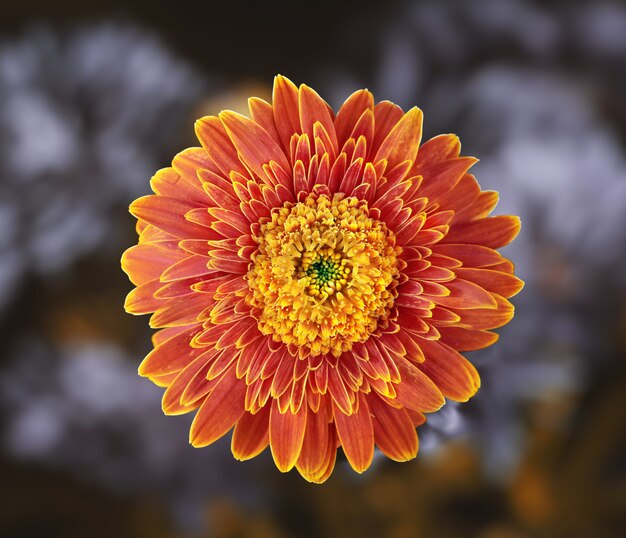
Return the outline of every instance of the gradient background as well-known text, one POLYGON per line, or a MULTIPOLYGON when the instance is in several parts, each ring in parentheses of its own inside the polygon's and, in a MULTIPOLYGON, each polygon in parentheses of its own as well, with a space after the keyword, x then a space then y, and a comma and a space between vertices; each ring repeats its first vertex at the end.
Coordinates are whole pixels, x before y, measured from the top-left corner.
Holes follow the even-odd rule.
POLYGON ((187 537, 433 537, 438 538, 621 537, 626 531, 626 5, 602 0, 579 3, 512 0, 389 2, 376 6, 325 1, 277 6, 259 2, 134 1, 132 8, 119 1, 3 1, 0 24, 0 536, 14 538, 187 537), (378 457, 365 475, 355 475, 342 459, 326 485, 310 486, 296 474, 280 475, 267 452, 251 462, 237 463, 231 458, 228 439, 198 451, 186 444, 191 417, 164 417, 160 410, 161 390, 136 375, 137 366, 150 347, 147 319, 125 315, 121 305, 131 286, 118 265, 122 251, 135 242, 134 220, 126 211, 132 199, 149 191, 148 178, 182 149, 194 144, 193 119, 228 108, 242 111, 249 94, 268 98, 276 72, 312 86, 336 108, 354 90, 364 87, 407 108, 417 103, 425 112, 425 138, 450 131, 462 137, 463 153, 481 158, 474 170, 483 187, 501 191, 498 213, 522 216, 522 234, 506 250, 527 286, 514 300, 518 313, 492 349, 470 355, 483 377, 483 388, 469 404, 445 407, 420 429, 421 455, 415 462, 398 465, 378 457))

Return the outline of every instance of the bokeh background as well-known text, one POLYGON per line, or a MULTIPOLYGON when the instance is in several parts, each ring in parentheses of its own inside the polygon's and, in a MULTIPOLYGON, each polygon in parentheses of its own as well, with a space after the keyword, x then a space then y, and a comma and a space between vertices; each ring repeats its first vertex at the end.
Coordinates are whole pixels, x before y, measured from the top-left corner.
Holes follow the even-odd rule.
POLYGON ((3 1, 0 22, 0 520, 0 537, 90 538, 301 537, 442 537, 518 538, 537 537, 622 537, 626 532, 626 5, 606 0, 571 2, 504 0, 357 3, 324 1, 281 5, 262 2, 133 1, 3 1), (150 344, 147 320, 123 314, 122 303, 131 286, 118 265, 122 251, 135 242, 134 221, 126 210, 133 198, 148 192, 148 179, 180 150, 194 144, 193 119, 227 108, 243 111, 248 95, 269 96, 276 72, 313 86, 336 108, 354 90, 364 87, 407 108, 417 103, 425 112, 425 136, 454 131, 462 138, 463 153, 481 157, 474 170, 482 186, 502 193, 498 213, 522 215, 523 232, 507 250, 527 286, 515 300, 517 314, 493 349, 471 355, 483 376, 483 388, 469 404, 445 407, 420 429, 421 457, 405 465, 377 459, 367 474, 356 476, 342 460, 328 483, 317 487, 276 471, 268 454, 244 464, 232 461, 228 440, 198 451, 186 444, 190 417, 164 417, 160 410, 161 391, 135 373, 150 344))

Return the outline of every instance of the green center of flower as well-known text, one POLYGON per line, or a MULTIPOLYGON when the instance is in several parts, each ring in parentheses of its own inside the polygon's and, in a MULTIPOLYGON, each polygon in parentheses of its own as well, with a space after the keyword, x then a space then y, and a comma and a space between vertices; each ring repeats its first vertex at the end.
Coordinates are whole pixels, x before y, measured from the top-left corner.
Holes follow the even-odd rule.
POLYGON ((301 267, 297 277, 305 279, 306 290, 309 295, 317 297, 324 294, 329 296, 340 290, 347 284, 347 280, 350 274, 350 268, 347 263, 347 260, 342 258, 341 254, 333 251, 332 249, 324 249, 321 251, 308 251, 302 254, 301 267))

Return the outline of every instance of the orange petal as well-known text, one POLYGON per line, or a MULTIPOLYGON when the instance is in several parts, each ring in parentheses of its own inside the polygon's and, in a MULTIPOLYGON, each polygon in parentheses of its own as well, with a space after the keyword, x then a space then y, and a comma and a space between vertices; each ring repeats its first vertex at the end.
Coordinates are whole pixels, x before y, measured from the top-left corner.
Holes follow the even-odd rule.
POLYGON ((455 223, 458 224, 465 222, 481 219, 487 217, 497 205, 499 198, 498 192, 494 191, 482 191, 474 201, 455 215, 455 223))
POLYGON ((523 288, 524 282, 513 275, 506 273, 485 269, 463 268, 459 268, 454 270, 460 278, 473 282, 477 284, 487 291, 501 295, 508 298, 514 296, 523 288))
POLYGON ((432 412, 438 410, 445 402, 444 398, 440 390, 430 378, 406 359, 398 356, 397 359, 397 366, 400 373, 400 382, 396 386, 398 401, 407 408, 422 412, 432 412))
POLYGON ((365 111, 369 110, 373 112, 374 108, 374 99, 372 94, 367 90, 359 90, 350 95, 339 110, 335 119, 334 124, 339 147, 342 147, 353 131, 354 127, 365 111))
POLYGON ((195 181, 191 182, 185 179, 172 168, 164 168, 156 173, 152 178, 150 182, 151 187, 156 194, 178 199, 193 205, 200 206, 206 205, 209 201, 204 191, 200 182, 194 174, 193 179, 195 181))
POLYGON ((193 255, 177 262, 166 269, 161 276, 161 282, 168 282, 190 278, 196 276, 208 275, 214 271, 208 267, 208 258, 204 256, 197 256, 193 255))
POLYGON ((499 248, 511 242, 518 234, 521 226, 519 217, 515 216, 496 216, 482 219, 458 225, 453 225, 446 236, 441 243, 460 243, 477 244, 492 248, 499 248))
POLYGON ((124 307, 127 313, 137 315, 151 313, 168 304, 164 300, 155 298, 154 294, 163 285, 158 278, 157 279, 147 282, 137 287, 128 294, 125 300, 124 307))
POLYGON ((220 119, 214 116, 206 116, 196 121, 195 126, 195 131, 197 136, 211 159, 225 177, 229 177, 232 170, 249 178, 249 174, 245 167, 238 158, 237 152, 220 119))
MULTIPOLYGON (((296 465, 298 470, 307 480, 312 481, 325 469, 330 438, 329 432, 331 427, 329 423, 325 404, 323 404, 318 412, 313 412, 309 407, 308 412, 307 425, 303 441, 302 449, 296 465)), ((336 450, 335 445, 331 449, 336 450)))
POLYGON ((235 426, 232 437, 231 446, 231 450, 235 458, 241 461, 247 460, 257 456, 269 445, 269 427, 270 407, 266 406, 254 415, 248 412, 244 413, 235 426))
POLYGON ((447 282, 443 285, 450 291, 450 295, 443 297, 438 297, 431 299, 436 303, 442 306, 451 308, 460 309, 488 308, 497 309, 497 303, 491 294, 473 282, 458 278, 450 282, 447 282))
POLYGON ((440 342, 420 339, 419 343, 425 354, 425 361, 417 366, 431 378, 446 397, 458 401, 466 401, 475 394, 480 385, 479 378, 473 366, 465 358, 452 348, 440 342))
POLYGON ((272 106, 264 100, 256 97, 250 97, 248 102, 251 118, 259 125, 279 144, 281 144, 281 140, 278 133, 274 119, 272 106))
POLYGON ((478 330, 467 329, 458 327, 440 327, 441 341, 459 351, 472 351, 485 348, 493 344, 498 340, 498 334, 493 332, 478 330))
POLYGON ((193 337, 200 331, 202 326, 198 325, 188 328, 162 343, 153 349, 145 358, 139 366, 139 375, 146 377, 163 375, 179 371, 189 364, 200 354, 207 350, 191 348, 190 343, 193 337))
POLYGON ((244 413, 244 401, 246 389, 246 384, 235 377, 235 368, 230 368, 205 399, 194 419, 190 431, 190 443, 195 447, 208 446, 228 432, 244 413))
POLYGON ((209 156, 205 149, 200 147, 192 147, 182 151, 175 156, 172 162, 172 166, 176 172, 190 181, 197 180, 198 170, 208 170, 212 172, 219 172, 219 170, 209 156))
POLYGON ((280 413, 278 406, 278 400, 273 399, 270 417, 269 435, 272 454, 275 463, 278 469, 282 472, 287 472, 292 469, 298 459, 302 448, 304 436, 307 424, 307 405, 301 406, 298 412, 294 414, 287 408, 286 413, 280 413))
POLYGON ((384 140, 379 148, 373 161, 377 162, 382 159, 388 160, 388 169, 392 169, 397 165, 407 160, 415 160, 421 139, 423 115, 419 108, 414 107, 405 114, 393 128, 384 140))
POLYGON ((297 133, 301 133, 298 100, 298 89, 290 80, 285 77, 279 75, 275 77, 273 91, 273 110, 276 127, 282 143, 283 149, 289 149, 292 134, 297 133))
POLYGON ((198 407, 199 402, 195 402, 190 405, 185 405, 181 404, 181 398, 190 383, 199 372, 208 367, 216 355, 213 350, 209 350, 196 358, 181 371, 171 383, 165 392, 162 399, 162 406, 163 412, 167 415, 177 415, 186 413, 198 407))
POLYGON ((255 122, 244 116, 231 111, 221 112, 219 116, 239 154, 240 159, 259 177, 266 180, 267 176, 263 169, 263 165, 273 161, 279 164, 283 169, 288 170, 290 165, 281 147, 264 129, 255 122))
POLYGON ((148 195, 135 200, 130 207, 130 212, 137 218, 149 223, 162 230, 180 239, 190 239, 195 238, 199 239, 206 238, 209 231, 204 227, 188 221, 184 216, 187 212, 197 208, 197 206, 177 199, 163 196, 152 195, 148 195))
POLYGON ((314 123, 319 122, 329 136, 335 156, 338 152, 338 147, 336 133, 328 104, 312 89, 303 84, 299 87, 299 110, 300 124, 302 131, 308 135, 310 140, 315 140, 314 131, 314 123))
POLYGON ((488 309, 483 309, 461 310, 457 312, 460 315, 461 319, 457 325, 471 329, 488 330, 501 327, 507 323, 513 318, 514 312, 514 307, 509 301, 500 295, 494 294, 494 297, 498 303, 498 307, 496 310, 488 309))
POLYGON ((124 252, 121 259, 121 265, 133 284, 138 285, 159 277, 165 268, 173 264, 186 255, 185 253, 177 247, 175 242, 162 242, 155 244, 146 243, 133 246, 124 252))
POLYGON ((374 452, 374 433, 371 416, 367 402, 363 394, 359 393, 358 409, 350 415, 347 415, 333 403, 333 413, 338 435, 344 452, 352 468, 358 473, 364 472, 370 465, 372 461, 374 452))
MULTIPOLYGON (((428 198, 430 204, 445 198, 463 178, 466 173, 478 160, 473 157, 461 157, 437 163, 431 166, 426 169, 422 170, 423 180, 417 192, 419 196, 428 198)), ((450 209, 442 205, 442 209, 450 209)), ((467 202, 471 202, 471 197, 467 202)))
POLYGON ((198 316, 210 303, 210 299, 204 294, 195 294, 181 299, 169 300, 166 305, 159 308, 153 315, 150 320, 150 327, 155 328, 170 326, 179 326, 192 324, 197 320, 198 316))
POLYGON ((444 244, 440 243, 432 247, 434 252, 459 260, 466 267, 476 268, 492 266, 501 263, 504 259, 498 252, 485 246, 469 244, 444 244))
POLYGON ((395 408, 382 401, 376 394, 372 393, 368 398, 369 407, 373 417, 374 436, 376 444, 385 455, 393 460, 402 462, 415 458, 418 451, 418 438, 413 422, 404 408, 395 408))
POLYGON ((413 171, 415 175, 421 174, 421 170, 425 169, 435 163, 458 157, 461 146, 459 138, 453 134, 443 134, 434 137, 427 141, 420 147, 413 171))
POLYGON ((371 154, 377 150, 393 128, 400 120, 404 114, 400 107, 389 101, 382 101, 374 106, 375 124, 375 134, 373 143, 371 149, 371 154))

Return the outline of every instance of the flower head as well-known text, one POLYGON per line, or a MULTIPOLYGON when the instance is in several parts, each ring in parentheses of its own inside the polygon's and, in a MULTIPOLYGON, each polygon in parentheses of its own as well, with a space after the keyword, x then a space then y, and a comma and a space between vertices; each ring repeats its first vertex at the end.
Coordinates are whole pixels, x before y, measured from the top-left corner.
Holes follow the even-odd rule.
POLYGON ((232 452, 241 461, 256 456, 269 445, 276 465, 283 472, 295 467, 308 481, 323 482, 332 472, 339 445, 355 471, 362 472, 371 464, 375 445, 390 458, 402 462, 416 457, 418 447, 416 427, 449 399, 466 402, 481 385, 477 371, 459 352, 483 348, 495 342, 498 335, 490 331, 510 321, 514 308, 507 299, 522 289, 522 282, 513 275, 513 265, 494 250, 510 242, 519 232, 519 218, 507 216, 488 217, 499 199, 496 192, 482 191, 468 170, 477 160, 460 156, 460 143, 455 135, 440 135, 420 146, 423 114, 416 107, 406 113, 387 100, 377 104, 366 89, 352 94, 336 115, 313 89, 279 76, 275 81, 272 105, 255 97, 249 100, 251 119, 229 111, 197 121, 196 132, 203 147, 187 149, 175 157, 171 167, 159 171, 150 182, 155 194, 135 200, 130 212, 138 218, 139 243, 125 252, 121 263, 136 287, 128 296, 125 307, 132 314, 152 313, 150 326, 161 329, 153 336, 154 348, 140 365, 140 373, 166 388, 162 408, 168 415, 197 411, 189 437, 194 446, 207 446, 233 429, 232 452))

